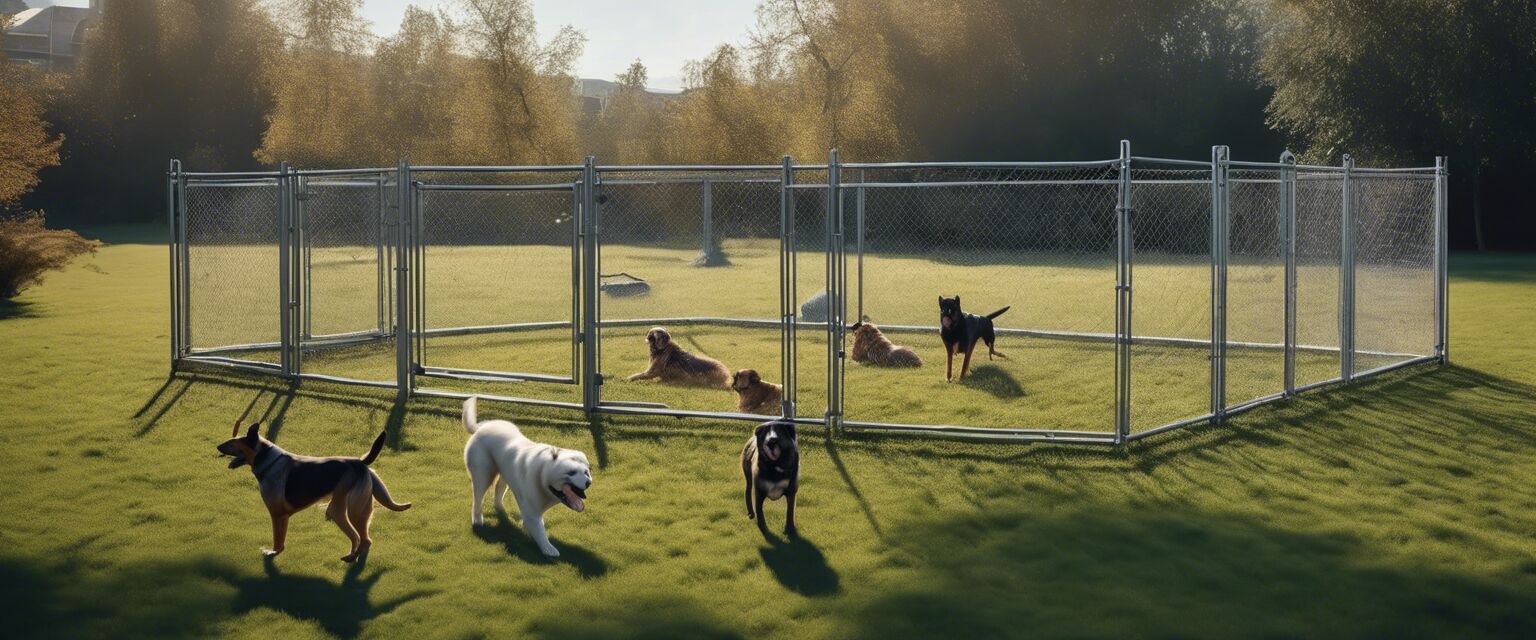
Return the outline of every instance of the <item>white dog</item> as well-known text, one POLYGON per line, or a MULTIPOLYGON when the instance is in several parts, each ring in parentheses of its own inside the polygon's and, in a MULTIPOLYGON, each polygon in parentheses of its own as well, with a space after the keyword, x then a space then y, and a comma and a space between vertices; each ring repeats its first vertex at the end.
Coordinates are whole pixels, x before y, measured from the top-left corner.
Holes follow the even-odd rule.
POLYGON ((495 480, 493 503, 498 512, 504 513, 503 494, 510 486, 526 531, 546 556, 559 556, 559 552, 549 541, 542 514, 556 504, 562 504, 577 512, 583 512, 586 492, 593 482, 588 461, 584 453, 534 442, 523 435, 513 423, 503 420, 488 420, 479 424, 476 419, 477 399, 472 396, 463 403, 463 426, 470 435, 463 454, 472 485, 473 498, 472 525, 483 525, 482 505, 485 492, 495 480))

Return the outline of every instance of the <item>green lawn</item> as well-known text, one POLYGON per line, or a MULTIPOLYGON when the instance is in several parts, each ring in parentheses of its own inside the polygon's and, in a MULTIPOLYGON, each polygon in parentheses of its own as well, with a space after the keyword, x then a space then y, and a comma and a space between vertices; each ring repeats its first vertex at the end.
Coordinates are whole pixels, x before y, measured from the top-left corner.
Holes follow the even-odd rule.
MULTIPOLYGON (((737 422, 607 417, 593 424, 574 413, 485 403, 481 415, 514 418, 534 438, 584 450, 597 466, 587 513, 551 512, 550 529, 563 558, 546 563, 513 523, 472 531, 456 403, 420 399, 398 407, 389 393, 309 383, 297 389, 263 378, 209 371, 167 377, 165 250, 156 244, 111 244, 0 309, 0 350, 5 356, 0 432, 0 591, 6 636, 174 636, 671 637, 1131 636, 1154 637, 1532 637, 1536 629, 1536 372, 1536 256, 1454 256, 1451 367, 1415 369, 1243 414, 1227 425, 1170 434, 1122 450, 978 444, 803 432, 802 540, 765 540, 743 516, 737 459, 747 426, 737 422), (263 419, 284 447, 304 453, 361 454, 376 431, 390 430, 389 447, 374 466, 412 511, 376 514, 373 553, 365 568, 341 564, 345 538, 314 509, 294 519, 287 552, 271 565, 258 556, 269 529, 249 471, 229 471, 213 450, 237 419, 263 419)), ((1017 408, 1026 419, 1086 421, 1100 392, 1047 352, 1076 343, 1014 345, 1011 368, 966 387, 944 386, 931 366, 903 388, 850 371, 850 408, 858 398, 969 418, 1022 387, 1017 408)), ((1163 394, 1150 375, 1139 406, 1153 418, 1200 406, 1204 381, 1170 366, 1163 394)), ((746 366, 777 339, 708 329, 688 335, 733 366, 746 366)), ((972 307, 1014 304, 1019 323, 1051 313, 1014 287, 981 295, 972 307)), ((606 374, 638 371, 636 336, 612 335, 604 346, 606 374)), ((1198 296, 1197 277, 1138 270, 1148 288, 1198 296)), ((614 386, 609 397, 646 400, 655 386, 614 386)), ((922 269, 896 285, 926 291, 922 269)), ((901 308, 867 307, 871 316, 901 316, 901 308)), ((771 505, 770 526, 782 527, 782 504, 771 505)), ((929 337, 912 335, 931 362, 929 337)))

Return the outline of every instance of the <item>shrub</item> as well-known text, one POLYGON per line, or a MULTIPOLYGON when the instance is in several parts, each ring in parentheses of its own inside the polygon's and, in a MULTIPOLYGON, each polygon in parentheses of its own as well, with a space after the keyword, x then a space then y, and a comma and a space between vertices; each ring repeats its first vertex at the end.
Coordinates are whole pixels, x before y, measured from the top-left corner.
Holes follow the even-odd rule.
POLYGON ((74 231, 46 229, 43 213, 29 212, 0 219, 0 300, 9 300, 31 285, 39 283, 46 272, 59 269, 80 255, 95 252, 100 245, 99 241, 84 238, 74 231))

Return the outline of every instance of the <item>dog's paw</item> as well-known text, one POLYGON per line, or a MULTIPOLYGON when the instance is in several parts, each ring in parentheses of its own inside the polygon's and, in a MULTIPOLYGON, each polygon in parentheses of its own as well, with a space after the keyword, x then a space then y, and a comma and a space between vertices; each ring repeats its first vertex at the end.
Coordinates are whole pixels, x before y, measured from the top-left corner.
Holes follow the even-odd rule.
POLYGON ((354 562, 357 558, 359 554, 353 553, 341 557, 340 560, 346 563, 350 563, 354 562))
POLYGON ((543 554, 548 557, 552 558, 559 557, 560 553, 557 549, 552 546, 548 546, 540 549, 543 554))
POLYGON ((283 549, 275 549, 277 550, 263 548, 261 551, 263 558, 271 558, 275 557, 281 553, 283 549))
POLYGON ((790 538, 794 538, 798 537, 798 529, 793 526, 787 526, 784 532, 786 536, 790 538))

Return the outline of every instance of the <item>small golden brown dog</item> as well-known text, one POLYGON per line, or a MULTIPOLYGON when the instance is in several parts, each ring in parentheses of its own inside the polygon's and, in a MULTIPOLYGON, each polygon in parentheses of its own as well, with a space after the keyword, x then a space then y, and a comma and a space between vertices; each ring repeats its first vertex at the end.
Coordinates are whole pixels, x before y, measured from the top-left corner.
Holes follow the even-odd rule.
MULTIPOLYGON (((372 544, 369 532, 374 500, 393 511, 403 511, 411 507, 410 503, 396 504, 381 479, 369 466, 378 456, 384 444, 385 432, 380 434, 365 457, 313 457, 288 453, 259 435, 259 424, 252 424, 244 437, 234 437, 215 447, 220 454, 234 458, 229 465, 230 469, 249 465, 259 484, 260 494, 272 520, 273 546, 262 553, 270 558, 284 551, 288 522, 292 515, 324 499, 329 498, 326 518, 334 522, 351 541, 350 552, 341 558, 344 562, 352 562, 366 556, 372 544)), ((236 424, 233 435, 239 432, 236 424)))
POLYGON ((915 351, 907 347, 895 345, 883 335, 877 326, 866 322, 860 322, 849 327, 854 333, 854 343, 852 349, 852 359, 857 362, 883 367, 922 367, 922 361, 915 351))
POLYGON ((691 354, 685 351, 673 341, 668 331, 659 326, 647 332, 646 339, 649 349, 649 365, 648 370, 629 376, 628 380, 635 381, 657 378, 662 382, 690 386, 717 388, 728 388, 729 371, 724 364, 709 357, 691 354))
POLYGON ((738 394, 738 412, 768 415, 779 415, 781 411, 782 385, 769 383, 762 380, 760 375, 755 369, 742 369, 732 376, 731 386, 738 394))

